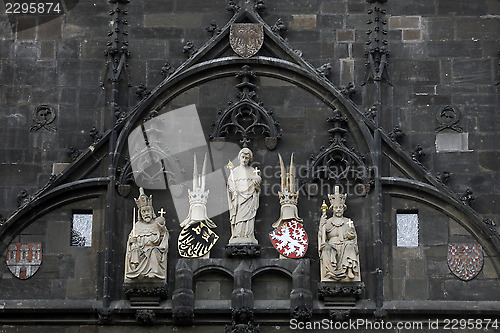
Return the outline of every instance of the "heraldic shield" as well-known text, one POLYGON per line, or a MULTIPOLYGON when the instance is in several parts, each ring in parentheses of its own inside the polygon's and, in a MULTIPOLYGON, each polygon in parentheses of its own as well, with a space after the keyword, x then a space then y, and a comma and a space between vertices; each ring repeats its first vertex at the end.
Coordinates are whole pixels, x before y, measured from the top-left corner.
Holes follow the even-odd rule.
POLYGON ((202 222, 201 222, 188 225, 181 230, 178 241, 178 249, 180 256, 188 258, 193 258, 202 257, 207 254, 220 237, 202 222))
POLYGON ((484 257, 482 248, 480 244, 455 244, 449 244, 448 249, 448 265, 452 273, 462 280, 467 281, 471 280, 479 274, 482 269, 484 262, 484 257))
POLYGON ((22 280, 28 279, 36 273, 40 266, 42 261, 42 243, 12 243, 8 246, 6 264, 13 275, 22 280))
POLYGON ((304 256, 308 247, 308 237, 306 232, 301 223, 300 223, 293 219, 286 223, 280 228, 275 230, 269 234, 271 242, 277 251, 284 256, 290 258, 300 258, 304 256))
POLYGON ((254 55, 259 51, 263 44, 264 38, 264 32, 262 24, 247 23, 239 23, 235 24, 232 24, 230 28, 230 44, 235 53, 244 58, 248 58, 254 55))

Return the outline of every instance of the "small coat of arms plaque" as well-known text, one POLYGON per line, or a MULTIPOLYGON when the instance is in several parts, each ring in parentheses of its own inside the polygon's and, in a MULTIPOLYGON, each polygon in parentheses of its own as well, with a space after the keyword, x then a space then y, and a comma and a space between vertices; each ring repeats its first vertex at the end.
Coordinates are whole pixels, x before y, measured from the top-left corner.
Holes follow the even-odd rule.
POLYGON ((467 281, 471 280, 479 274, 482 269, 484 262, 484 257, 482 248, 480 244, 460 244, 454 243, 448 245, 448 259, 447 259, 449 268, 453 274, 463 281, 467 281))
POLYGON ((194 224, 188 225, 182 229, 179 236, 178 245, 179 254, 183 257, 192 258, 204 257, 211 249, 220 237, 216 234, 201 221, 194 224))
POLYGON ((300 258, 304 256, 308 247, 308 236, 302 224, 293 219, 287 222, 280 228, 275 230, 269 234, 271 242, 277 251, 284 256, 290 258, 300 258))
POLYGON ((40 266, 42 261, 42 243, 12 243, 8 246, 6 264, 13 275, 22 280, 28 279, 36 273, 40 266))
POLYGON ((244 58, 248 58, 254 55, 259 51, 263 44, 264 39, 264 35, 263 24, 245 23, 239 23, 235 24, 232 24, 230 28, 230 44, 235 53, 244 58))

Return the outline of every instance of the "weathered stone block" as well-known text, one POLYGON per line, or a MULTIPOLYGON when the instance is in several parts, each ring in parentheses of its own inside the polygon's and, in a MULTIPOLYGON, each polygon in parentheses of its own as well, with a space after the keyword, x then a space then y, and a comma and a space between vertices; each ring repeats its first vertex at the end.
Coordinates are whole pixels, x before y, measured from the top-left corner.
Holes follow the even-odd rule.
POLYGON ((337 30, 336 32, 337 38, 337 42, 354 42, 355 40, 355 33, 354 35, 355 30, 337 30))
POLYGON ((450 152, 466 152, 470 151, 468 148, 468 133, 443 133, 445 132, 436 134, 436 139, 435 144, 437 153, 450 152))
POLYGON ((201 27, 201 15, 196 13, 182 14, 177 13, 173 14, 162 14, 155 13, 151 14, 144 14, 144 28, 163 27, 184 28, 195 27, 201 27))
POLYGON ((299 29, 297 30, 306 29, 312 29, 316 28, 317 20, 317 15, 313 14, 292 14, 292 18, 288 26, 292 29, 299 29))
POLYGON ((417 29, 408 29, 402 31, 402 37, 403 41, 420 41, 421 39, 421 31, 417 29))
POLYGON ((421 17, 419 16, 391 16, 389 19, 389 29, 420 29, 421 25, 421 17))

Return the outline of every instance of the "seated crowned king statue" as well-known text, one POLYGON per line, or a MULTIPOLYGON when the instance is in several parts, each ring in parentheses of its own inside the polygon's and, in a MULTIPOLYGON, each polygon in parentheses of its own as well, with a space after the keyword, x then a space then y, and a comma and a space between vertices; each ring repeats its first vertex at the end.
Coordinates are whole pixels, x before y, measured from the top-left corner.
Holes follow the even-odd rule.
POLYGON ((357 234, 352 220, 343 216, 346 207, 345 202, 347 194, 340 194, 339 190, 339 186, 335 186, 335 193, 328 195, 334 215, 327 219, 326 211, 328 207, 324 202, 322 208, 323 213, 320 219, 320 223, 318 233, 318 247, 320 260, 321 276, 321 281, 350 282, 361 281, 359 262, 359 254, 357 242, 357 234))
POLYGON ((152 203, 152 196, 147 197, 144 192, 143 188, 140 188, 140 193, 139 198, 135 200, 139 210, 136 222, 135 219, 135 212, 132 230, 128 237, 125 264, 125 282, 165 282, 166 275, 168 244, 169 233, 165 224, 165 219, 163 216, 157 217, 154 211, 152 203))

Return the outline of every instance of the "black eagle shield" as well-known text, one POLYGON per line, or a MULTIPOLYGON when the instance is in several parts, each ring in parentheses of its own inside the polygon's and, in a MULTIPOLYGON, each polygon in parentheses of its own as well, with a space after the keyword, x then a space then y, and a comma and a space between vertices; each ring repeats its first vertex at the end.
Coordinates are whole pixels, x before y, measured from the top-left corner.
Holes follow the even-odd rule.
POLYGON ((200 222, 189 225, 182 229, 178 241, 178 247, 179 253, 182 257, 193 258, 201 257, 207 254, 218 240, 219 236, 216 234, 202 222, 200 222))

